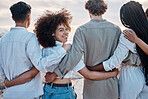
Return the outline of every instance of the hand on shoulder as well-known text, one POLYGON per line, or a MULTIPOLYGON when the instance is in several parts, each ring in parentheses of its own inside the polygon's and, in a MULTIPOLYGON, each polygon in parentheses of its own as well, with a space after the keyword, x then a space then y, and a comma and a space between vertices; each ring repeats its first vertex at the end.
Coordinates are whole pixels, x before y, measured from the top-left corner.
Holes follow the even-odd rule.
POLYGON ((64 45, 62 47, 67 51, 70 49, 71 45, 70 43, 66 44, 62 44, 64 45))

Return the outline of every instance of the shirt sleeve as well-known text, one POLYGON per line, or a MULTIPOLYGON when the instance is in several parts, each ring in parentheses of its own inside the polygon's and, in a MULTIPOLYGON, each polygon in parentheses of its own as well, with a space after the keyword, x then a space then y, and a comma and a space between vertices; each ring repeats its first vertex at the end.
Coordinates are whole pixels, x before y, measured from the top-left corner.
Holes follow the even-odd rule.
POLYGON ((29 58, 35 67, 40 71, 48 72, 47 71, 49 70, 45 70, 49 68, 48 67, 52 66, 52 65, 57 63, 61 58, 62 56, 63 58, 66 54, 66 52, 64 48, 63 47, 59 48, 56 52, 51 54, 48 56, 42 57, 42 52, 39 44, 37 39, 35 35, 33 35, 31 39, 29 41, 27 45, 27 53, 29 58))
POLYGON ((135 47, 135 43, 133 43, 126 39, 123 34, 121 34, 118 45, 113 55, 114 56, 112 56, 107 60, 103 62, 103 64, 105 71, 109 71, 115 68, 121 64, 124 59, 128 56, 129 50, 132 51, 133 51, 135 47))
POLYGON ((0 75, 4 81, 5 77, 6 78, 4 71, 0 63, 0 75))
POLYGON ((55 71, 57 75, 61 78, 64 78, 62 77, 66 74, 76 66, 80 60, 83 54, 84 48, 83 49, 84 43, 83 45, 84 41, 84 34, 83 36, 82 32, 80 28, 78 28, 75 33, 73 40, 73 43, 70 49, 67 53, 67 54, 56 69, 55 71))
MULTIPOLYGON (((4 71, 2 67, 2 63, 0 59, 0 75, 4 81, 5 77, 6 78, 4 71)), ((0 40, 0 47, 1 45, 1 38, 0 40)), ((1 52, 0 50, 0 54, 1 56, 1 52)), ((1 50, 1 46, 0 48, 1 50)))
POLYGON ((85 67, 85 65, 83 61, 81 59, 80 61, 73 69, 74 72, 78 72, 80 70, 85 67))

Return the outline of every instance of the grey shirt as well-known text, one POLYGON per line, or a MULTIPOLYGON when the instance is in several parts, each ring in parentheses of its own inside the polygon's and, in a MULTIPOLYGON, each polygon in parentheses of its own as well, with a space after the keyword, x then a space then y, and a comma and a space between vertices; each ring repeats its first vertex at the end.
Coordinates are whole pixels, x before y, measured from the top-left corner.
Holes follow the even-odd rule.
MULTIPOLYGON (((81 26, 77 29, 75 34, 73 43, 68 53, 58 67, 55 72, 57 73, 59 77, 62 77, 69 71, 78 63, 81 58, 81 57, 84 53, 84 63, 89 66, 93 66, 102 62, 108 59, 113 53, 117 46, 118 41, 121 31, 119 27, 105 20, 100 20, 92 19, 92 20, 85 24, 81 26)), ((111 78, 103 80, 92 80, 86 79, 84 80, 83 97, 85 99, 118 99, 119 94, 118 93, 118 81, 116 77, 112 78, 111 78)))

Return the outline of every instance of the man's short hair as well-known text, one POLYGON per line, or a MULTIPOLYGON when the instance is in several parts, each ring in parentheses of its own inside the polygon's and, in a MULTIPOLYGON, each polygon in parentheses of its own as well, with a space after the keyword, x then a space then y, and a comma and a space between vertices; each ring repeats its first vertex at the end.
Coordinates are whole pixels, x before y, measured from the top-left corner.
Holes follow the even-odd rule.
POLYGON ((148 8, 147 8, 145 14, 146 12, 147 19, 148 17, 148 8))
POLYGON ((85 5, 85 9, 87 9, 91 14, 100 16, 101 15, 105 13, 107 9, 107 4, 105 4, 104 0, 88 0, 85 5))
POLYGON ((15 22, 24 22, 29 12, 30 14, 31 10, 31 6, 27 4, 24 2, 19 2, 14 4, 10 7, 10 10, 13 18, 15 22))

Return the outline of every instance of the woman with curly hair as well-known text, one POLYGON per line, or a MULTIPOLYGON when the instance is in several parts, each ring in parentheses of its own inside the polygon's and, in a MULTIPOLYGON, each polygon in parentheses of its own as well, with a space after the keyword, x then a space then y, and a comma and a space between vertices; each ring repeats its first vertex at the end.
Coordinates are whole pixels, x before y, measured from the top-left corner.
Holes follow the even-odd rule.
MULTIPOLYGON (((69 25, 70 21, 71 23, 72 18, 70 14, 67 10, 61 9, 63 10, 55 12, 47 11, 46 11, 45 15, 41 16, 37 21, 35 24, 35 28, 34 32, 35 32, 39 42, 43 49, 42 48, 43 57, 46 56, 50 55, 52 53, 56 53, 58 49, 64 46, 65 47, 69 48, 70 45, 63 44, 68 41, 67 40, 68 38, 69 32, 71 29, 69 25)), ((76 97, 76 95, 74 91, 73 90, 71 80, 71 74, 72 70, 65 75, 63 79, 58 78, 58 77, 51 83, 46 83, 45 82, 43 99, 75 99, 76 97)), ((111 72, 103 72, 89 71, 85 66, 82 60, 72 69, 74 72, 78 72, 77 71, 86 78, 88 79, 97 80, 101 80, 117 76, 118 72, 118 70, 115 70, 111 72)), ((8 81, 5 83, 7 87, 13 86, 19 84, 21 83, 16 83, 12 83, 17 81, 18 78, 21 82, 22 83, 25 83, 25 78, 26 80, 30 79, 28 75, 33 75, 37 73, 35 68, 30 70, 15 79, 8 81), (21 81, 23 80, 24 82, 21 81)), ((64 56, 63 56, 58 60, 56 60, 56 57, 60 56, 57 54, 59 53, 55 54, 55 59, 53 59, 53 61, 57 61, 57 63, 45 69, 46 71, 47 72, 45 77, 48 78, 48 74, 52 73, 58 65, 64 56)))

